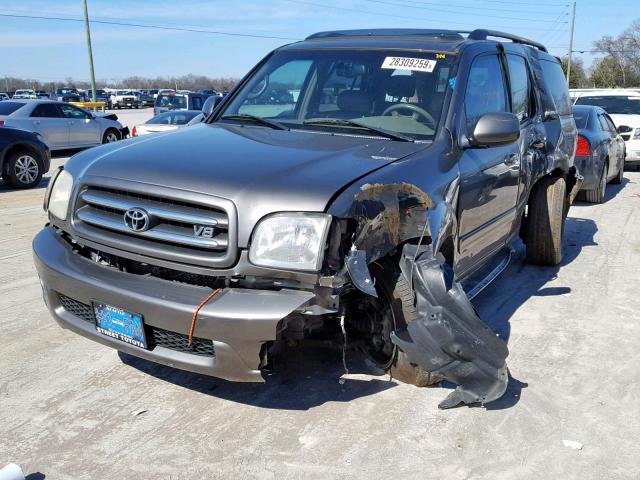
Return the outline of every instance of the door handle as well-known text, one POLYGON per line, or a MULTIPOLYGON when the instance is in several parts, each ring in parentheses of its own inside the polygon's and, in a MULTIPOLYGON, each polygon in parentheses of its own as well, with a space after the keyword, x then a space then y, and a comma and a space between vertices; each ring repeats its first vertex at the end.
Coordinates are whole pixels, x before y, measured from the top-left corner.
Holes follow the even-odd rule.
POLYGON ((508 155, 505 158, 503 163, 508 166, 512 166, 518 164, 519 162, 519 155, 515 153, 508 155))

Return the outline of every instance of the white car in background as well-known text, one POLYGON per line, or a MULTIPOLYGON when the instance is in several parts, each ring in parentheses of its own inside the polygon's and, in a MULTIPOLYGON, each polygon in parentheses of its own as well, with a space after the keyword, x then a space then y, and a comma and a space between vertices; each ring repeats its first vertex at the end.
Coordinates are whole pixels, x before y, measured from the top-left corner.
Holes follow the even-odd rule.
POLYGON ((169 131, 199 123, 204 120, 204 113, 199 110, 175 110, 161 113, 147 121, 146 123, 134 126, 131 133, 132 137, 140 136, 149 134, 169 131))
POLYGON ((47 100, 13 100, 0 102, 0 128, 8 126, 37 133, 42 137, 42 141, 52 150, 83 148, 117 141, 129 134, 128 129, 120 124, 114 114, 98 115, 70 104, 63 102, 47 100))
POLYGON ((574 105, 592 105, 601 107, 607 112, 615 124, 619 133, 625 142, 626 149, 625 166, 640 166, 640 91, 631 89, 604 89, 602 90, 591 90, 572 93, 575 98, 574 105))
POLYGON ((36 99, 37 97, 36 92, 32 89, 17 89, 13 95, 13 99, 36 99))

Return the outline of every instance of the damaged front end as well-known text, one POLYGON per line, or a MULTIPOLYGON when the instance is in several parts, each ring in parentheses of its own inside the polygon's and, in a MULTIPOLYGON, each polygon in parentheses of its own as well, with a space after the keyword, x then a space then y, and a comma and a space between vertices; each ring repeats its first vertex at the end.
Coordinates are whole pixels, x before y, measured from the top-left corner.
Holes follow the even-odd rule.
POLYGON ((500 398, 507 388, 508 376, 506 361, 508 350, 506 344, 483 323, 478 316, 459 282, 455 280, 452 269, 446 264, 442 255, 434 255, 431 246, 405 245, 400 262, 401 273, 413 286, 418 317, 405 328, 392 332, 392 341, 407 354, 408 358, 428 372, 442 377, 456 384, 457 388, 439 404, 440 409, 451 408, 463 404, 483 404, 500 398))

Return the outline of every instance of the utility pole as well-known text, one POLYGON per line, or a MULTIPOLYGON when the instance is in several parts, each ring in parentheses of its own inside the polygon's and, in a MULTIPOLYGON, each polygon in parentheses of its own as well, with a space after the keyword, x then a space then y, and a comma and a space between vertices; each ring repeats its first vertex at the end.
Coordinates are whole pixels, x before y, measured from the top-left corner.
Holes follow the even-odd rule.
POLYGON ((566 80, 567 80, 567 85, 569 85, 571 69, 572 57, 573 50, 574 30, 575 26, 576 4, 576 0, 573 3, 573 8, 571 26, 569 49, 566 80))
POLYGON ((90 30, 89 23, 88 15, 87 0, 83 0, 83 6, 85 29, 87 46, 89 59, 90 73, 90 78, 92 90, 92 96, 93 102, 96 102, 96 85, 95 80, 93 59, 92 50, 90 30))

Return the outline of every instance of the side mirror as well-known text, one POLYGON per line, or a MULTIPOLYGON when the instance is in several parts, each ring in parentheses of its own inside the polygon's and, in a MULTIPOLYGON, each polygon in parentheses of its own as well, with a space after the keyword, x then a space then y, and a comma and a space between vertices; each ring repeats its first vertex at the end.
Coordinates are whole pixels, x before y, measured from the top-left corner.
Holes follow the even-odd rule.
POLYGON ((474 127, 470 142, 472 146, 496 146, 511 143, 519 139, 520 133, 520 122, 515 114, 503 112, 498 112, 484 114, 478 121, 474 127))
POLYGON ((621 125, 617 127, 617 133, 628 133, 632 131, 632 128, 626 125, 621 125))
POLYGON ((209 116, 220 102, 220 101, 224 98, 216 95, 212 96, 211 96, 206 99, 203 105, 202 110, 205 115, 205 116, 209 116))

